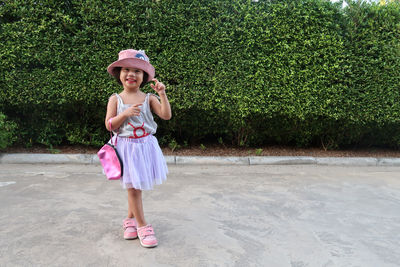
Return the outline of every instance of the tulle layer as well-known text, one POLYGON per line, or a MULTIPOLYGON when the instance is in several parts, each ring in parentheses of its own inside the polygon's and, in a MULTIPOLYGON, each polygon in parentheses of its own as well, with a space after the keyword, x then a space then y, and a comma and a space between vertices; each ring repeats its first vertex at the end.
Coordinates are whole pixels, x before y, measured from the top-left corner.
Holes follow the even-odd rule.
POLYGON ((157 139, 153 135, 149 135, 138 139, 132 139, 124 137, 118 137, 116 146, 118 153, 119 153, 124 165, 123 176, 120 180, 123 188, 133 188, 143 190, 149 190, 153 189, 154 185, 162 184, 162 182, 166 180, 168 172, 168 168, 164 157, 158 143, 157 139))

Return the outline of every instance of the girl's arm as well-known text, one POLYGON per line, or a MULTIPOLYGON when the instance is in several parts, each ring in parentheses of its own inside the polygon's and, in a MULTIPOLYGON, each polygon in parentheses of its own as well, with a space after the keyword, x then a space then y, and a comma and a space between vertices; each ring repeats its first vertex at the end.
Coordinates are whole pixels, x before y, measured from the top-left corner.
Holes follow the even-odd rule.
POLYGON ((160 98, 160 101, 154 96, 151 97, 150 100, 151 107, 154 112, 155 113, 162 119, 167 120, 171 119, 172 115, 171 109, 170 106, 167 96, 165 92, 165 85, 156 79, 151 80, 155 82, 155 84, 150 84, 150 85, 158 94, 160 98))
POLYGON ((116 96, 114 95, 110 97, 107 107, 107 111, 105 121, 105 125, 107 130, 111 131, 118 128, 122 125, 125 120, 131 116, 139 116, 140 114, 140 107, 138 107, 142 104, 137 104, 133 105, 125 110, 125 111, 117 115, 117 104, 118 100, 116 96), (111 118, 112 120, 112 129, 110 128, 109 123, 109 119, 111 118))

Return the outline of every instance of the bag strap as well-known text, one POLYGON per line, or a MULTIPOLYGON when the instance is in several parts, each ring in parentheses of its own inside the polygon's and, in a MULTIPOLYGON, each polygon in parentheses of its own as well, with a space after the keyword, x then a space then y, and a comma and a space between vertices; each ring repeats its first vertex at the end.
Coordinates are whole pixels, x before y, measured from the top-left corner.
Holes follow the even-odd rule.
POLYGON ((119 132, 120 131, 117 131, 117 135, 115 140, 115 144, 113 144, 112 133, 112 118, 110 118, 108 122, 109 122, 110 134, 111 140, 111 144, 115 146, 117 145, 117 139, 119 132))

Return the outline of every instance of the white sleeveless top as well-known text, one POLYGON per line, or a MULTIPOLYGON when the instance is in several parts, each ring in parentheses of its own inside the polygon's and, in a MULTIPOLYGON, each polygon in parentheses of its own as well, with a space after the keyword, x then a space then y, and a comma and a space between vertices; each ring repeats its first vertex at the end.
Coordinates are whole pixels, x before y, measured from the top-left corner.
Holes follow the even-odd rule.
MULTIPOLYGON (((147 93, 145 100, 141 106, 140 105, 141 110, 139 116, 132 116, 125 120, 121 125, 119 129, 115 130, 119 132, 112 131, 116 134, 120 137, 137 138, 144 137, 151 134, 155 134, 157 129, 157 125, 154 119, 151 111, 149 97, 153 94, 147 93)), ((132 105, 130 104, 124 104, 122 99, 116 92, 112 95, 116 95, 118 100, 117 109, 117 114, 119 114, 132 105)))

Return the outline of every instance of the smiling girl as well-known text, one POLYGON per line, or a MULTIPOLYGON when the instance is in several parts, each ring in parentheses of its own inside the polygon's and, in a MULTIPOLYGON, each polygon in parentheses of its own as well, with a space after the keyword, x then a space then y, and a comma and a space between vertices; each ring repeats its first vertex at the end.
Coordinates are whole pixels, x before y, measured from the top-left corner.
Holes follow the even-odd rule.
POLYGON ((134 239, 138 237, 142 246, 147 247, 156 247, 158 243, 152 226, 145 221, 142 200, 142 190, 151 190, 155 184, 160 184, 166 180, 168 169, 157 139, 152 135, 156 133, 157 125, 153 118, 152 111, 162 119, 167 120, 171 118, 171 108, 165 90, 165 85, 154 78, 155 71, 144 51, 129 49, 120 52, 118 60, 109 65, 107 70, 124 89, 120 94, 113 94, 109 99, 105 121, 106 128, 114 133, 114 143, 123 163, 123 176, 120 180, 122 186, 128 191, 128 211, 127 218, 123 221, 124 239, 134 239), (145 94, 139 89, 149 82, 153 82, 150 86, 157 92, 159 99, 153 94, 145 94))

